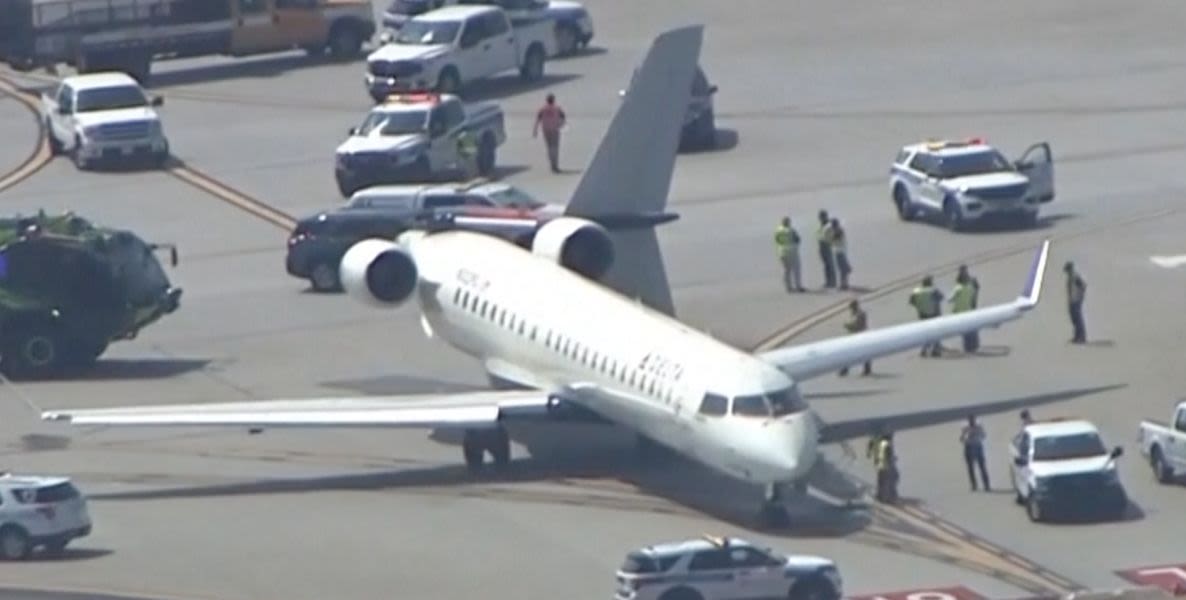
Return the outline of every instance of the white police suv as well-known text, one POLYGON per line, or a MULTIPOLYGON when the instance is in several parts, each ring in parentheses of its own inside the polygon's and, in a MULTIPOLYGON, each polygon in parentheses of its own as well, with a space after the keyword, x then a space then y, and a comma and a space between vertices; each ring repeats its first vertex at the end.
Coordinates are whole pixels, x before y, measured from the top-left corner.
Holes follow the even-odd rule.
POLYGON ((900 218, 907 221, 922 217, 939 216, 950 229, 958 231, 970 223, 1000 218, 1016 220, 1027 226, 1036 223, 1040 205, 1054 199, 1053 164, 1049 143, 1034 144, 1018 160, 1012 162, 996 149, 977 138, 962 142, 944 141, 930 141, 908 145, 900 149, 889 172, 891 197, 900 218))
POLYGON ((700 539, 654 545, 629 553, 617 574, 616 600, 710 600, 730 598, 788 598, 792 600, 837 600, 843 596, 842 580, 835 562, 821 557, 798 555, 784 555, 768 548, 761 548, 743 539, 706 536, 700 539))
POLYGON ((1014 439, 1010 447, 1011 459, 1010 472, 1018 503, 1025 506, 1029 518, 1036 522, 1063 515, 1105 512, 1110 516, 1121 517, 1127 509, 1128 497, 1118 475, 1116 460, 1124 450, 1118 446, 1108 451, 1095 425, 1088 421, 1079 419, 1056 419, 1027 425, 1014 439))
POLYGON ((27 558, 36 547, 43 547, 48 554, 58 554, 74 539, 87 536, 91 531, 91 523, 85 499, 69 479, 61 477, 26 476, 5 473, 0 476, 0 559, 17 560, 27 558))

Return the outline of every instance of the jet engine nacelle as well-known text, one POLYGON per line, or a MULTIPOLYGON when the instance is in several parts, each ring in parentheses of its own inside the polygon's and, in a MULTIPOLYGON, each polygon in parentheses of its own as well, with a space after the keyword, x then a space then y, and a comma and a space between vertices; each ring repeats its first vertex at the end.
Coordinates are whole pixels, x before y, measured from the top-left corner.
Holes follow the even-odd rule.
POLYGON ((418 270, 411 256, 398 245, 388 240, 376 239, 367 239, 356 243, 343 256, 339 271, 342 286, 350 296, 365 304, 380 307, 392 307, 400 305, 410 297, 417 287, 418 270))
POLYGON ((531 249, 533 253, 547 257, 567 268, 595 280, 600 279, 609 269, 614 260, 614 251, 612 239, 604 227, 591 221, 572 217, 560 217, 549 221, 539 228, 532 241, 531 249))

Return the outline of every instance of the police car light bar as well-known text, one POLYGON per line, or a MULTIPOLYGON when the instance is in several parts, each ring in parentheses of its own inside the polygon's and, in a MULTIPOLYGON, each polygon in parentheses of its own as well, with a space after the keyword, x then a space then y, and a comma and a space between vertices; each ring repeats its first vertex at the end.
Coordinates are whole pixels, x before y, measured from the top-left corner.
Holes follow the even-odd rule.
POLYGON ((440 100, 440 95, 436 93, 431 93, 425 92, 423 93, 415 93, 393 94, 387 96, 386 101, 390 103, 438 103, 440 100))

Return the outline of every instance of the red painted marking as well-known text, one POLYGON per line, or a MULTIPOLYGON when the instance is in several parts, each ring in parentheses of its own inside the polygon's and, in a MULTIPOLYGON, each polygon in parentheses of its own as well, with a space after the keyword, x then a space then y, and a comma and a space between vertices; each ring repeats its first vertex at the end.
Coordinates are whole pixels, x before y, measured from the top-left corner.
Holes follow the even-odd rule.
POLYGON ((1118 576, 1137 585, 1158 587, 1172 594, 1186 595, 1186 564, 1170 564, 1142 567, 1120 570, 1115 572, 1118 576))
POLYGON ((987 598, 964 586, 955 586, 951 587, 929 588, 879 593, 849 597, 849 600, 987 600, 987 598))

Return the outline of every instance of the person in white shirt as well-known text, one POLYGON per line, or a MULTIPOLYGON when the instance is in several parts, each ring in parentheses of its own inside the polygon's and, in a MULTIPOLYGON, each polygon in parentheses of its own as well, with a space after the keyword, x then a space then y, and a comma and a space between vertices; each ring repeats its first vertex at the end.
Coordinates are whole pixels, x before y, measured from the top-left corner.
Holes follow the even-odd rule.
POLYGON ((990 485, 986 467, 984 444, 986 435, 983 427, 978 424, 974 415, 969 415, 966 426, 962 430, 960 439, 964 448, 964 456, 972 491, 977 491, 977 483, 974 471, 978 468, 985 491, 990 491, 990 485))

